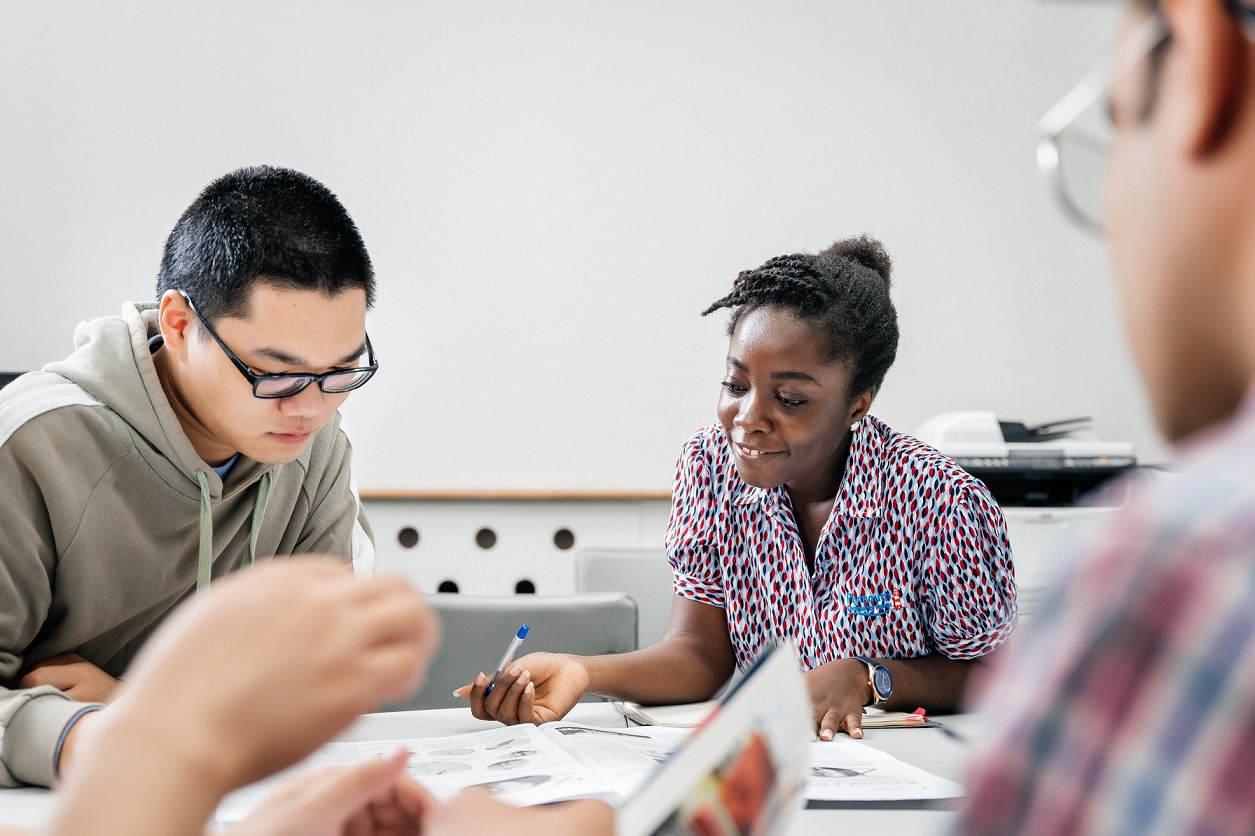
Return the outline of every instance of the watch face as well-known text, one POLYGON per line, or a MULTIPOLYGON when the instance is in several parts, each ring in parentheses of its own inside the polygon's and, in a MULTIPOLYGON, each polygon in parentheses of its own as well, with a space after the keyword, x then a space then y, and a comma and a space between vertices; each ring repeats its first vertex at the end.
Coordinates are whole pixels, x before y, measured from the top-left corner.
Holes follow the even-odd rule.
POLYGON ((891 695, 893 687, 892 677, 888 669, 882 665, 876 665, 873 670, 873 681, 874 689, 879 697, 883 699, 887 698, 891 695))

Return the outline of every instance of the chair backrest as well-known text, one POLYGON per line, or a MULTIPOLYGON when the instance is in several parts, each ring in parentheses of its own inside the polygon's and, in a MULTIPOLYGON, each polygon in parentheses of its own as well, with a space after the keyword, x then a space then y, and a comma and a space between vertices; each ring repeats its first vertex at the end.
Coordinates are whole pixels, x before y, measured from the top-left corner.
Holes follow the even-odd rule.
POLYGON ((466 701, 451 696, 454 690, 472 681, 479 671, 491 675, 521 623, 531 627, 518 656, 538 651, 563 652, 587 655, 627 652, 636 649, 637 614, 635 602, 623 594, 599 594, 556 596, 519 595, 503 596, 471 596, 437 593, 427 598, 441 620, 442 643, 420 690, 408 699, 379 709, 387 711, 467 706, 466 701))
POLYGON ((638 611, 638 646, 645 647, 655 643, 661 639, 669 620, 673 598, 673 574, 664 549, 587 549, 579 551, 576 556, 576 590, 581 593, 616 592, 628 595, 635 601, 638 611))

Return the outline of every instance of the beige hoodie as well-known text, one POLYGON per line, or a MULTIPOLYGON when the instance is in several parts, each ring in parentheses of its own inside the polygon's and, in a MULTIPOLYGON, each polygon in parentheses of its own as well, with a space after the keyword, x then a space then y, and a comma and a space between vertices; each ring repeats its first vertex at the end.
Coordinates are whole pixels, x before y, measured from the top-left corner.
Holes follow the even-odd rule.
POLYGON ((0 391, 0 651, 0 787, 24 783, 51 785, 56 746, 70 718, 84 707, 54 689, 17 690, 18 680, 38 663, 60 653, 73 652, 118 678, 141 645, 175 605, 195 592, 198 575, 219 577, 259 557, 315 552, 344 555, 361 575, 370 572, 374 548, 350 475, 351 446, 336 415, 296 461, 276 466, 239 458, 224 481, 196 454, 166 399, 151 358, 148 339, 157 332, 156 306, 127 304, 121 315, 82 322, 75 333, 76 350, 69 358, 22 377, 0 391))

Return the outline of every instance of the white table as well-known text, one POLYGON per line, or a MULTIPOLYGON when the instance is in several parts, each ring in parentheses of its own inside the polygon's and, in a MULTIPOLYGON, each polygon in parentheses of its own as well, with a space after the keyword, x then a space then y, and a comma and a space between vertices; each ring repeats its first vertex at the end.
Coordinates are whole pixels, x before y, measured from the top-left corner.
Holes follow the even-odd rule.
MULTIPOLYGON (((956 803, 949 801, 859 803, 845 802, 817 803, 796 814, 790 834, 832 834, 838 828, 849 833, 891 833, 897 836, 944 833, 953 825, 956 803)), ((958 734, 957 738, 936 728, 868 730, 863 741, 908 763, 954 781, 961 781, 967 747, 962 741, 970 738, 969 729, 975 725, 971 716, 940 717, 947 730, 958 734)), ((495 722, 475 720, 466 708, 366 714, 341 736, 341 740, 356 741, 453 735, 497 727, 495 722)), ((49 821, 56 796, 50 790, 31 788, 0 790, 0 825, 36 827, 49 821)), ((628 725, 623 716, 607 703, 587 703, 577 706, 567 718, 585 724, 618 727, 628 725)))

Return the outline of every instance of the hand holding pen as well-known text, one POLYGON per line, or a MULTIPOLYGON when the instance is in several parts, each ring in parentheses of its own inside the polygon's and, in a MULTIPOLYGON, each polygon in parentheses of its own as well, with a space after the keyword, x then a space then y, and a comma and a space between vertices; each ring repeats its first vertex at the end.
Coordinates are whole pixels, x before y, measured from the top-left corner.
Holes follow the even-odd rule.
POLYGON ((506 668, 512 661, 516 652, 526 637, 530 629, 528 624, 523 624, 519 629, 510 643, 495 671, 486 686, 485 695, 491 694, 499 678, 506 668))
POLYGON ((491 677, 481 673, 471 682, 454 691, 454 697, 468 700, 473 717, 483 720, 496 720, 505 724, 532 723, 540 724, 560 719, 587 693, 591 684, 590 672, 582 658, 566 654, 533 652, 514 662, 514 657, 529 628, 524 624, 514 637, 491 677))

